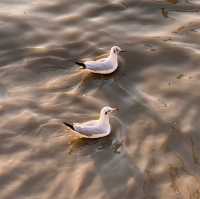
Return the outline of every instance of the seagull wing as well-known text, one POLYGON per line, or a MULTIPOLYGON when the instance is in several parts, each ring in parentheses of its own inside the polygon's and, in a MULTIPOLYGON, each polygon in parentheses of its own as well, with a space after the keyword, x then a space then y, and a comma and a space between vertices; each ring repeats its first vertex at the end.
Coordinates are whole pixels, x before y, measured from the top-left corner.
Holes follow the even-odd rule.
POLYGON ((89 121, 84 123, 74 123, 74 125, 73 125, 75 130, 81 134, 88 137, 92 137, 95 134, 99 134, 104 133, 104 128, 103 130, 99 124, 99 121, 97 120, 91 120, 93 121, 89 121))
POLYGON ((94 61, 89 61, 85 62, 86 68, 97 72, 100 71, 106 71, 112 69, 112 63, 109 59, 105 58, 103 59, 102 59, 94 61))

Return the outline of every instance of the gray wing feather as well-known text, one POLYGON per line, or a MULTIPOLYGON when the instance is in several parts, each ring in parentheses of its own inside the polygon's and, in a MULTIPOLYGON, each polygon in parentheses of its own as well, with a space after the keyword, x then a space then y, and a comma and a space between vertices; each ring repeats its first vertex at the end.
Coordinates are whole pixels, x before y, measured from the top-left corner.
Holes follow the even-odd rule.
POLYGON ((101 59, 103 60, 91 61, 85 62, 86 67, 89 69, 97 71, 102 71, 103 69, 103 71, 107 70, 112 69, 112 64, 110 60, 106 59, 101 59))
POLYGON ((81 123, 74 123, 74 129, 78 132, 82 134, 87 136, 91 136, 95 134, 99 134, 104 133, 102 129, 98 124, 97 126, 97 121, 95 120, 93 121, 91 121, 83 123, 79 124, 81 123))

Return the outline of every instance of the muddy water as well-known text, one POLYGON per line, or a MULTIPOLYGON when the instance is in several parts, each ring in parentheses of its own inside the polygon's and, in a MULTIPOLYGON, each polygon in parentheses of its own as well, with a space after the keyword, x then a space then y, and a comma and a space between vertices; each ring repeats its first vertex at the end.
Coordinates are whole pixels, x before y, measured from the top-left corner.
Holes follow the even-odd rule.
POLYGON ((166 199, 170 198, 195 199, 200 198, 200 143, 200 111, 199 107, 200 99, 200 69, 200 0, 131 0, 122 1, 118 0, 86 1, 76 0, 72 1, 62 0, 53 1, 1 0, 0 5, 0 113, 1 117, 0 128, 0 199, 7 199, 72 199, 76 198, 81 199, 91 198, 96 199, 135 199, 166 199), (111 118, 113 129, 111 136, 96 140, 82 140, 74 138, 73 134, 62 125, 62 121, 83 121, 96 118, 100 109, 104 105, 118 106, 121 110, 111 118), (120 56, 120 67, 114 74, 106 76, 100 75, 93 75, 80 70, 73 64, 76 59, 94 59, 107 53, 112 45, 118 45, 129 52, 120 56))

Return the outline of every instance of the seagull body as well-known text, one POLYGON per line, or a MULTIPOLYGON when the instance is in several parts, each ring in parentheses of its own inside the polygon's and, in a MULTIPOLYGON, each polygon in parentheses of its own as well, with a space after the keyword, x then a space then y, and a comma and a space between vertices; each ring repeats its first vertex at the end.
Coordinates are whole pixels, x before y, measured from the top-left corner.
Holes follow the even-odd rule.
POLYGON ((69 127, 74 131, 79 134, 80 137, 91 138, 97 138, 104 137, 110 134, 111 130, 111 128, 109 120, 109 113, 117 109, 106 106, 101 109, 100 116, 98 120, 92 120, 87 122, 81 123, 75 123, 71 124, 64 122, 65 125, 69 127))
POLYGON ((113 46, 110 51, 110 53, 108 57, 107 58, 99 59, 95 61, 78 62, 74 62, 77 64, 81 66, 89 71, 93 73, 104 74, 109 74, 113 72, 117 69, 118 65, 118 56, 120 52, 124 52, 121 48, 117 46, 113 46))

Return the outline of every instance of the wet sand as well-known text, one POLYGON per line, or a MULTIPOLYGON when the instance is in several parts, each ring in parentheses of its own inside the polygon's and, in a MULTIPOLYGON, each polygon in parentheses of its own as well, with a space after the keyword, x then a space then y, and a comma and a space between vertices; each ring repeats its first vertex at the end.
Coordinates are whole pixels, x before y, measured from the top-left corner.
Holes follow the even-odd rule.
POLYGON ((60 0, 54 1, 2 0, 0 4, 0 111, 1 118, 0 127, 0 199, 7 199, 114 199, 170 199, 200 199, 200 131, 200 92, 200 4, 199 0, 120 0, 84 1, 76 0, 72 1, 60 0), (100 109, 104 105, 118 106, 121 110, 114 115, 111 120, 113 128, 111 135, 105 138, 94 140, 75 139, 72 133, 62 125, 62 121, 84 121, 96 118, 100 109), (107 76, 90 74, 79 69, 73 62, 78 59, 94 59, 108 52, 112 45, 118 45, 129 52, 120 56, 120 68, 114 73, 107 76))

